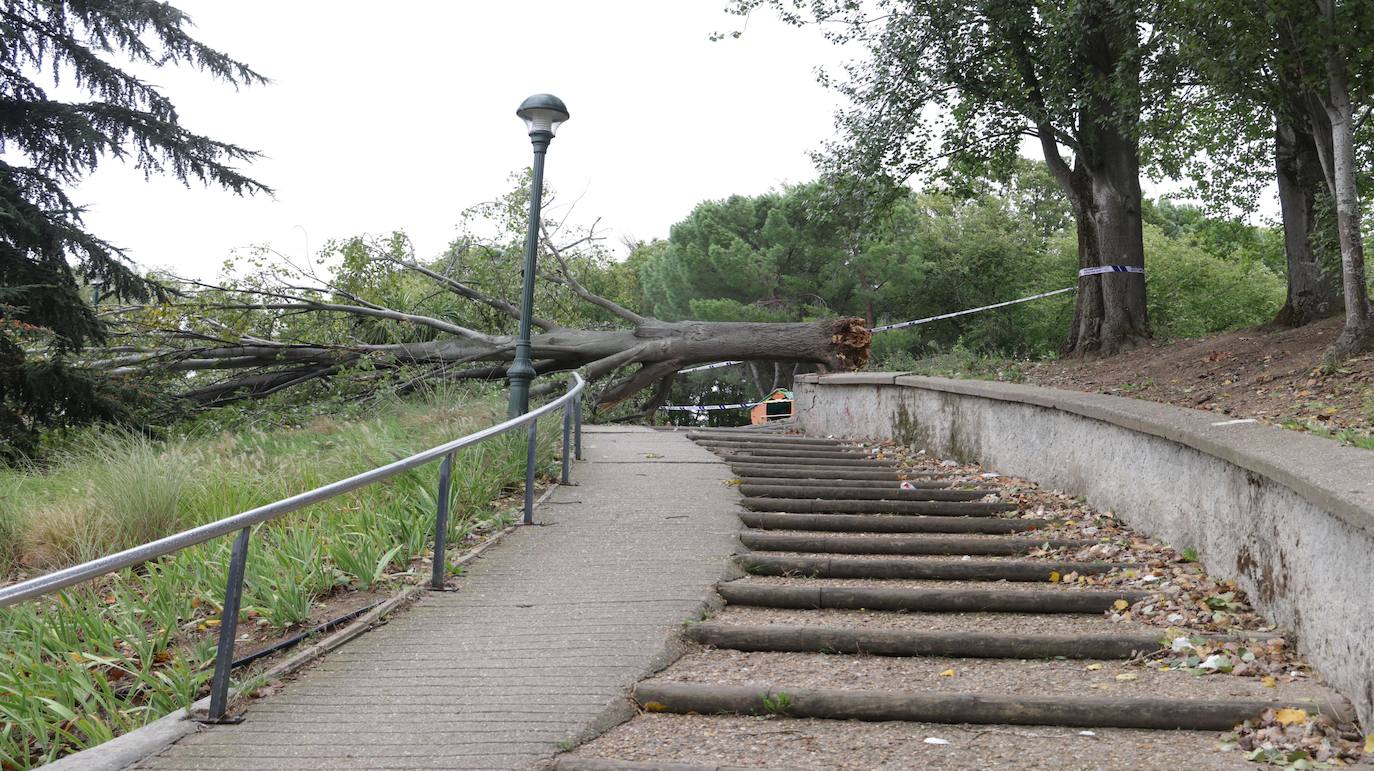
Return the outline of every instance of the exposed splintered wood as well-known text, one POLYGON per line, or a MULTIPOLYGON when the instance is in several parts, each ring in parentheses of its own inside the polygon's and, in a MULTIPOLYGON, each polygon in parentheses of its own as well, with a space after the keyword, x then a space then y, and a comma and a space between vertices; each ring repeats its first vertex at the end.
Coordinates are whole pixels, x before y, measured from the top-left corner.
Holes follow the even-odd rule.
POLYGON ((798 499, 756 498, 742 498, 741 503, 745 508, 756 511, 771 511, 801 513, 880 513, 957 516, 994 516, 1000 513, 1015 510, 1015 506, 1009 503, 972 501, 961 502, 929 501, 812 500, 798 499))
POLYGON ((846 554, 939 555, 1018 555, 1047 545, 1052 548, 1067 547, 1077 548, 1092 545, 1093 541, 1081 540, 1004 537, 990 538, 935 536, 912 536, 900 535, 874 536, 839 534, 802 534, 746 531, 740 534, 741 543, 751 549, 766 551, 804 552, 846 554))
POLYGON ((926 516, 794 513, 743 511, 738 516, 747 527, 760 529, 868 533, 968 533, 995 534, 1031 532, 1053 526, 1057 521, 1048 520, 926 516))
POLYGON ((774 608, 949 612, 1066 613, 1103 613, 1119 599, 1131 603, 1149 596, 1148 592, 1129 590, 1120 591, 1065 589, 1044 590, 897 588, 875 587, 791 586, 754 583, 743 580, 720 584, 717 590, 726 603, 774 608))
POLYGON ((780 478, 813 479, 822 480, 858 480, 899 482, 905 479, 934 479, 943 476, 932 472, 906 472, 896 469, 881 469, 872 470, 849 467, 828 467, 812 465, 804 466, 762 464, 756 461, 730 462, 731 470, 742 476, 766 476, 780 478))
POLYGON ((1098 697, 1048 698, 1009 697, 992 694, 948 694, 796 688, 779 685, 760 687, 707 685, 649 680, 636 685, 633 692, 634 699, 648 712, 761 715, 778 714, 796 718, 949 723, 1138 728, 1170 730, 1226 730, 1271 708, 1297 707, 1312 710, 1312 703, 1253 699, 1197 700, 1098 697))
POLYGON ((941 580, 1040 582, 1051 582, 1068 573, 1101 574, 1126 566, 1101 562, 1070 562, 1031 560, 947 559, 875 559, 793 556, 753 553, 736 557, 736 561, 745 572, 756 575, 780 576, 795 575, 819 578, 852 579, 941 580))
POLYGON ((1164 633, 1123 633, 1108 635, 1069 635, 925 632, 921 631, 817 626, 735 625, 707 621, 689 626, 687 636, 693 641, 714 647, 745 651, 774 652, 807 652, 872 655, 1026 659, 1030 658, 1127 659, 1161 649, 1164 633))
POLYGON ((908 490, 894 487, 885 490, 841 487, 771 485, 747 484, 743 483, 739 487, 739 492, 746 497, 761 497, 797 499, 900 500, 931 501, 975 501, 987 496, 990 491, 974 490, 961 490, 927 487, 908 490))

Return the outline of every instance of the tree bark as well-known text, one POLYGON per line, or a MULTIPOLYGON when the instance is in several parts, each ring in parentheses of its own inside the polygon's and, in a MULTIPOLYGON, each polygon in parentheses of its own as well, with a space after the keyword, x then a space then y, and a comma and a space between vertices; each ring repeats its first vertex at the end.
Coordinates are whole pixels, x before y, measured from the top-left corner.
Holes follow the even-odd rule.
POLYGON ((1331 127, 1329 159, 1322 157, 1337 210, 1337 224, 1342 256, 1342 281, 1345 300, 1345 324, 1339 337, 1327 352, 1328 363, 1374 348, 1374 315, 1371 311, 1365 272, 1361 223, 1361 210, 1356 181, 1356 159, 1354 147, 1354 121, 1344 57, 1335 39, 1335 0, 1318 0, 1317 5, 1326 21, 1327 45, 1325 65, 1328 90, 1322 105, 1331 127))
MULTIPOLYGON (((1079 113, 1078 142, 1074 184, 1078 205, 1080 269, 1113 265, 1144 269, 1139 150, 1138 139, 1128 130, 1139 122, 1139 108, 1120 103, 1098 85, 1138 65, 1133 52, 1139 45, 1137 28, 1109 9, 1097 8, 1085 16, 1085 31, 1080 53, 1085 67, 1085 104, 1079 113)), ((1145 276, 1140 272, 1110 272, 1080 277, 1075 310, 1075 327, 1066 341, 1064 352, 1069 355, 1111 355, 1138 346, 1149 338, 1145 276)))
POLYGON ((1301 123, 1280 117, 1276 123, 1275 145, 1276 178, 1283 226, 1287 273, 1287 294, 1285 303, 1270 326, 1296 328, 1333 315, 1339 306, 1341 292, 1333 274, 1325 269, 1314 241, 1319 225, 1316 209, 1319 193, 1326 187, 1313 131, 1301 123))

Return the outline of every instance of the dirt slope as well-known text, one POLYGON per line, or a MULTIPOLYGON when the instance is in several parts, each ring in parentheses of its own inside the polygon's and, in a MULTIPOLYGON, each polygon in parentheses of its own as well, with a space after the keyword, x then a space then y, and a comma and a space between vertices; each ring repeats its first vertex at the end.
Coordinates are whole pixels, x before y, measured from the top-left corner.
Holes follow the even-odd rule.
POLYGON ((1374 436, 1374 354, 1351 359, 1333 373, 1323 373, 1320 366, 1321 355, 1339 331, 1342 321, 1338 318, 1294 330, 1272 331, 1246 330, 1145 348, 1102 360, 1064 360, 1035 365, 1026 372, 1027 382, 1051 387, 1128 396, 1318 431, 1349 432, 1343 438, 1359 440, 1374 436))

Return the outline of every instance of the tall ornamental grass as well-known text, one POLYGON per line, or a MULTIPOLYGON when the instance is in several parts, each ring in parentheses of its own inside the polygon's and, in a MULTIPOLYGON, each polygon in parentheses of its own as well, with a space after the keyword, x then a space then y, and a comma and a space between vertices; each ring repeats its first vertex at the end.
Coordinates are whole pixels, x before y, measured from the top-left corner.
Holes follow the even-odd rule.
MULTIPOLYGON (((321 416, 294 430, 255 429, 158 441, 124 433, 93 433, 76 442, 44 470, 0 470, 0 580, 12 580, 103 555, 289 496, 397 459, 501 421, 504 403, 495 392, 446 390, 420 398, 384 403, 363 419, 340 421, 321 416)), ((191 703, 207 689, 231 540, 228 536, 69 591, 0 611, 0 769, 27 769, 102 742, 191 703)), ((240 628, 288 628, 308 621, 312 604, 334 593, 390 587, 427 576, 437 495, 437 462, 256 527, 251 543, 240 628)), ((459 453, 454 467, 449 543, 456 544, 504 524, 507 515, 492 502, 519 489, 524 476, 524 431, 516 431, 459 453)), ((550 470, 557 419, 545 420, 539 457, 542 471, 550 470)))

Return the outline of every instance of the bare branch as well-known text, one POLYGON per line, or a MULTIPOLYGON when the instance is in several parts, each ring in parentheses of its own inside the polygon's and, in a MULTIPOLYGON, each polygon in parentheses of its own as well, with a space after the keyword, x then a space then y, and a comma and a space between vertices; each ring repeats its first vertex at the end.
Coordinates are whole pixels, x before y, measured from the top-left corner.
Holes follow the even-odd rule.
MULTIPOLYGON (((647 323, 648 319, 608 299, 589 291, 573 277, 570 268, 559 247, 554 246, 548 237, 547 231, 543 231, 543 241, 560 265, 560 276, 544 273, 539 274, 548 280, 567 286, 582 299, 604 309, 616 316, 637 326, 647 323)), ((592 238, 589 236, 575 243, 580 243, 592 238)))
MULTIPOLYGON (((396 261, 401 266, 432 279, 459 296, 484 304, 517 320, 521 317, 519 309, 507 301, 492 297, 469 286, 412 261, 396 261)), ((530 320, 532 325, 545 331, 550 331, 560 328, 559 325, 547 319, 532 315, 530 320)))

